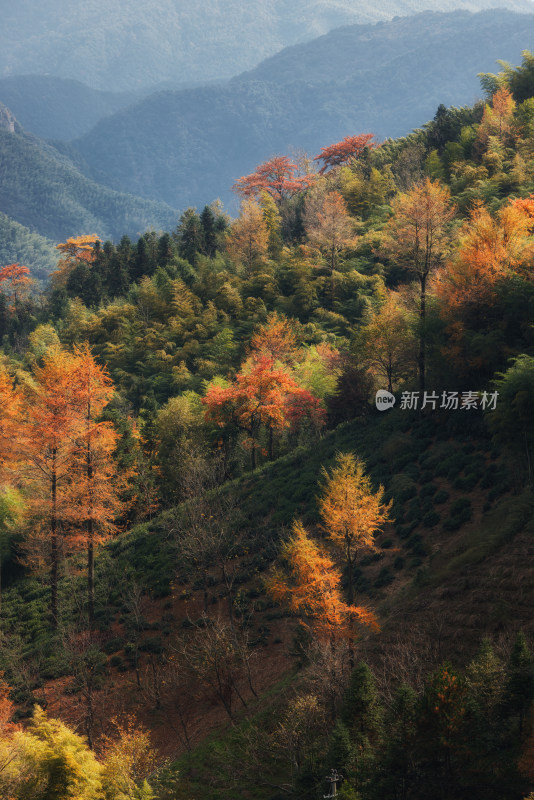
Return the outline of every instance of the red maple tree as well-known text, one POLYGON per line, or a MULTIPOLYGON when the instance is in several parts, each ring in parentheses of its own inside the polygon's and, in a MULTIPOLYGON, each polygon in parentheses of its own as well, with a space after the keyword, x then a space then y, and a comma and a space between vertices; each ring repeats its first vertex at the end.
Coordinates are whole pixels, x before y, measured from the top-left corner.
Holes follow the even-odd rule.
POLYGON ((278 205, 289 198, 310 187, 316 178, 315 174, 298 175, 298 166, 286 156, 275 156, 269 160, 258 166, 254 172, 238 179, 232 189, 243 197, 260 196, 262 191, 268 192, 278 205))
POLYGON ((1 290, 7 297, 10 303, 16 303, 22 293, 28 290, 33 282, 29 276, 31 271, 25 266, 14 263, 4 266, 0 271, 0 284, 1 290))
POLYGON ((366 148, 371 149, 377 145, 371 141, 374 137, 374 134, 359 134, 361 135, 347 136, 339 142, 326 147, 322 148, 320 154, 313 159, 324 163, 318 174, 324 174, 328 169, 348 163, 351 159, 359 157, 363 153, 366 148))

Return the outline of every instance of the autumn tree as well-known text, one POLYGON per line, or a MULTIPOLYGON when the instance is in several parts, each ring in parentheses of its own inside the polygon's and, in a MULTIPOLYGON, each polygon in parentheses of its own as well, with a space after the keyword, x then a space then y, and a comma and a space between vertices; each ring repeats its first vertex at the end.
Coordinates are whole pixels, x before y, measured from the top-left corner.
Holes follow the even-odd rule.
POLYGON ((354 347, 357 354, 381 377, 385 378, 389 392, 393 392, 393 384, 409 373, 415 362, 415 340, 410 329, 408 313, 402 306, 396 292, 389 292, 384 302, 380 307, 370 311, 364 318, 354 337, 354 347))
MULTIPOLYGON (((6 760, 0 773, 0 795, 7 800, 38 798, 46 799, 59 798, 75 798, 79 800, 102 800, 103 788, 101 780, 101 766, 83 738, 72 731, 60 720, 49 718, 40 707, 36 706, 27 731, 15 731, 8 744, 10 757, 6 760)), ((0 745, 2 762, 6 753, 5 740, 0 745)))
POLYGON ((254 172, 238 179, 232 188, 242 197, 260 196, 264 190, 271 195, 279 207, 289 198, 301 192, 313 184, 316 177, 312 174, 298 175, 298 168, 296 163, 286 156, 276 156, 258 166, 254 172))
POLYGON ((17 444, 20 433, 22 421, 23 397, 20 388, 14 387, 14 381, 5 364, 0 364, 0 485, 9 484, 13 478, 13 471, 16 467, 16 462, 20 454, 17 444))
POLYGON ((23 460, 23 477, 27 479, 30 490, 30 508, 39 522, 37 543, 34 536, 30 544, 43 545, 37 555, 38 562, 42 560, 44 551, 50 574, 52 623, 56 628, 58 621, 57 588, 61 553, 61 540, 72 517, 70 489, 76 448, 75 443, 80 432, 80 416, 77 406, 76 387, 72 377, 77 365, 72 355, 60 349, 54 349, 45 354, 42 365, 35 368, 35 381, 29 384, 25 416, 25 427, 20 441, 23 460))
POLYGON ((276 312, 268 315, 266 323, 258 327, 252 337, 249 348, 249 354, 255 359, 262 357, 267 357, 277 362, 289 365, 293 364, 298 354, 296 330, 294 322, 276 312))
POLYGON ((262 355, 258 360, 248 363, 230 386, 224 387, 212 384, 209 388, 203 401, 206 407, 206 419, 222 427, 227 424, 234 424, 247 434, 247 442, 251 450, 251 467, 256 468, 256 453, 259 435, 262 428, 266 428, 269 436, 269 457, 273 456, 273 436, 275 431, 283 430, 289 423, 285 412, 287 398, 298 386, 285 369, 275 367, 273 359, 262 355))
POLYGON ((182 656, 204 686, 210 689, 222 703, 230 719, 234 721, 235 715, 234 706, 235 696, 239 699, 243 707, 247 707, 243 685, 246 678, 246 665, 243 660, 243 651, 232 627, 219 617, 212 619, 203 617, 201 626, 189 640, 183 643, 180 651, 182 656))
POLYGON ((495 303, 498 283, 516 274, 524 276, 529 274, 531 260, 534 254, 534 247, 531 236, 534 225, 534 201, 530 198, 519 198, 504 204, 494 215, 481 203, 476 203, 459 233, 459 244, 455 257, 445 270, 440 271, 437 276, 436 290, 445 307, 447 316, 455 315, 470 307, 474 308, 495 303))
POLYGON ((96 234, 92 234, 68 238, 66 242, 58 244, 57 247, 61 256, 58 262, 56 271, 50 275, 55 288, 65 287, 69 277, 76 267, 80 264, 90 265, 94 259, 94 245, 100 239, 96 234))
POLYGON ((268 591, 275 600, 286 605, 293 613, 302 615, 317 637, 330 642, 353 637, 356 622, 377 629, 376 620, 372 612, 363 607, 357 607, 343 601, 341 593, 341 576, 332 559, 324 553, 299 521, 294 521, 291 535, 282 546, 280 554, 284 567, 278 567, 273 573, 268 583, 268 591))
POLYGON ((350 605, 354 600, 354 568, 358 549, 373 547, 377 533, 390 518, 389 513, 391 505, 383 502, 384 491, 382 486, 374 493, 370 478, 366 475, 363 461, 350 453, 338 455, 335 463, 330 472, 323 468, 324 481, 318 502, 323 528, 328 536, 338 548, 343 551, 348 580, 347 600, 350 605))
POLYGON ((242 535, 240 531, 241 518, 235 493, 231 490, 222 486, 225 476, 224 461, 219 455, 208 459, 198 460, 192 464, 184 481, 184 488, 187 501, 178 507, 170 520, 169 531, 175 542, 180 567, 194 570, 203 590, 204 613, 208 614, 210 576, 216 571, 226 597, 230 625, 234 628, 234 588, 237 566, 237 556, 242 545, 242 535))
POLYGON ((0 291, 7 296, 8 302, 12 305, 16 305, 18 300, 25 296, 32 286, 33 281, 30 277, 30 270, 25 266, 14 263, 0 268, 0 291))
POLYGON ((427 178, 424 182, 417 185, 411 190, 397 196, 392 205, 393 215, 385 227, 381 246, 382 252, 414 273, 419 283, 419 314, 420 320, 418 364, 420 391, 425 390, 426 353, 426 337, 425 333, 427 284, 429 276, 442 264, 448 252, 450 241, 450 225, 455 213, 448 189, 427 178))
POLYGON ((320 250, 327 262, 330 276, 332 297, 334 296, 334 289, 335 273, 338 267, 340 253, 355 242, 353 221, 348 214, 345 202, 338 192, 332 191, 325 194, 310 197, 307 203, 305 213, 305 220, 306 234, 309 242, 320 250))
POLYGON ((485 104, 482 120, 478 130, 478 140, 487 144, 489 137, 496 136, 500 142, 504 140, 509 136, 512 129, 513 118, 513 114, 516 104, 512 95, 509 89, 503 86, 492 95, 491 105, 485 104))
POLYGON ((75 518, 82 522, 85 530, 84 537, 87 554, 88 609, 90 627, 94 622, 94 547, 114 530, 114 522, 121 507, 119 496, 121 485, 118 477, 114 455, 119 436, 111 422, 98 419, 114 394, 113 384, 106 369, 96 362, 87 343, 74 349, 75 366, 72 376, 75 385, 76 399, 81 419, 75 442, 75 462, 71 497, 75 518))
POLYGON ((341 141, 326 147, 322 148, 320 154, 316 156, 314 160, 323 162, 318 174, 323 174, 328 170, 347 163, 359 157, 366 149, 371 149, 376 145, 372 141, 374 134, 358 134, 360 135, 346 136, 341 141))
POLYGON ((231 257, 245 266, 245 277, 250 278, 256 265, 260 263, 266 256, 269 239, 269 232, 261 208, 254 198, 250 197, 242 201, 239 218, 232 224, 226 245, 227 250, 231 257))
POLYGON ((127 800, 150 800, 154 797, 146 778, 154 771, 157 765, 157 754, 151 744, 149 732, 135 721, 134 717, 130 716, 123 721, 114 719, 115 737, 106 736, 104 740, 102 781, 104 786, 104 795, 107 800, 115 800, 119 798, 127 800))

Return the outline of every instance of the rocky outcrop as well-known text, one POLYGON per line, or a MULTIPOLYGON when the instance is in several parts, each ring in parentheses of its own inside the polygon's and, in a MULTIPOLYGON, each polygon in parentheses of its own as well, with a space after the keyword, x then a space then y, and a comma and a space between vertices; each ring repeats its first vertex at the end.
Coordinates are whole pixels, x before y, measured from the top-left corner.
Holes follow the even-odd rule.
POLYGON ((15 117, 9 109, 0 102, 0 130, 12 133, 22 133, 23 130, 15 117))

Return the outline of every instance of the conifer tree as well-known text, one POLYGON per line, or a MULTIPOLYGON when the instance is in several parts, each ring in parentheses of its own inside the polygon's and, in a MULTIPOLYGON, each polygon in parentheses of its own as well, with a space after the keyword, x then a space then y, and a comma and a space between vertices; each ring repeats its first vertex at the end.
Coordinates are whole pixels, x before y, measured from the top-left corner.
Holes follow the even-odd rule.
POLYGON ((510 657, 506 673, 505 707, 518 717, 518 726, 519 736, 522 737, 525 720, 534 698, 534 666, 532 656, 528 647, 524 633, 520 631, 517 635, 510 657))

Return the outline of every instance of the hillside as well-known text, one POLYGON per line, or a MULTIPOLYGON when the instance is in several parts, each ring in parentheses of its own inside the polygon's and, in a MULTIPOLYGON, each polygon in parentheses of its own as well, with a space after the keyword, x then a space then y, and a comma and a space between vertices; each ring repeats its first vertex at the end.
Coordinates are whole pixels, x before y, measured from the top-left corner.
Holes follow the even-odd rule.
POLYGON ((99 123, 96 128, 75 143, 89 167, 91 177, 115 189, 167 202, 175 207, 196 206, 219 197, 235 209, 230 189, 234 181, 274 154, 304 150, 313 155, 332 142, 354 133, 374 132, 379 139, 404 135, 433 116, 439 103, 457 106, 471 104, 481 93, 477 72, 493 70, 498 57, 516 63, 534 35, 534 17, 494 11, 473 15, 461 11, 450 14, 429 13, 374 26, 348 26, 306 44, 290 48, 227 84, 179 92, 161 92, 99 123))
POLYGON ((117 93, 94 90, 79 81, 38 75, 19 75, 10 77, 0 78, 0 102, 9 108, 24 129, 42 138, 55 139, 67 141, 82 135, 92 128, 101 119, 140 99, 139 95, 132 92, 117 93))
POLYGON ((33 276, 43 281, 56 266, 58 258, 58 254, 53 242, 38 234, 32 232, 18 223, 10 219, 4 214, 0 212, 0 263, 4 265, 16 262, 25 265, 30 268, 33 276))
POLYGON ((177 213, 164 204, 141 199, 100 186, 80 173, 70 160, 35 136, 23 132, 13 133, 8 130, 0 130, 0 171, 2 175, 2 190, 0 194, 0 211, 27 228, 53 240, 61 241, 72 235, 93 232, 104 238, 118 238, 125 233, 137 234, 152 226, 158 228, 169 228, 175 224, 177 213))
POLYGON ((460 7, 469 11, 498 6, 520 11, 531 11, 529 0, 432 0, 390 0, 379 5, 363 0, 323 0, 312 3, 283 0, 253 1, 244 5, 236 0, 203 0, 193 6, 184 0, 161 0, 148 6, 138 0, 127 4, 122 0, 105 3, 101 0, 89 4, 62 0, 49 0, 45 3, 28 0, 21 4, 5 6, 0 37, 0 75, 38 74, 80 80, 94 88, 119 91, 129 91, 167 81, 211 80, 229 77, 254 66, 260 59, 273 54, 285 46, 317 36, 343 24, 373 22, 430 9, 445 11, 460 7))
MULTIPOLYGON (((79 800, 322 800, 534 800, 534 623, 532 614, 534 471, 534 54, 525 51, 520 65, 482 78, 488 100, 461 109, 440 104, 433 118, 407 136, 376 145, 365 136, 350 136, 322 150, 319 171, 301 174, 283 155, 261 165, 238 183, 244 200, 234 220, 216 203, 184 211, 168 230, 102 242, 87 234, 61 243, 58 267, 45 290, 34 291, 23 266, 5 265, 0 276, 0 796, 20 800, 75 797, 79 800)), ((16 163, 54 162, 78 174, 66 155, 21 130, 12 114, 3 110, 1 138, 16 163)), ((235 82, 249 91, 263 82, 235 82)))

